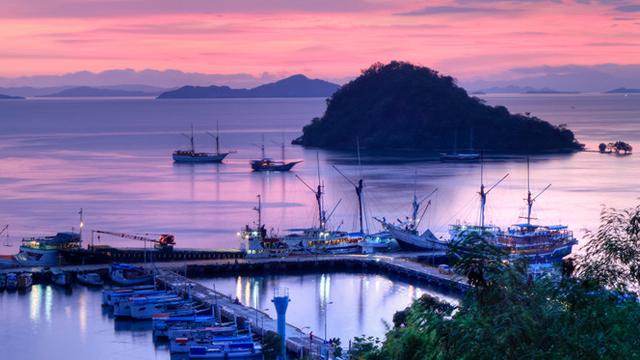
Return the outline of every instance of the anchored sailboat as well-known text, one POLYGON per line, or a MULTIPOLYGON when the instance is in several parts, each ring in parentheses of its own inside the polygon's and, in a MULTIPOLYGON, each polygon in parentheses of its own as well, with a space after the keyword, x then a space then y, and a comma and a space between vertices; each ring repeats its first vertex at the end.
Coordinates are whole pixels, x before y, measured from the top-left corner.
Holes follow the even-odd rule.
POLYGON ((473 151, 473 128, 470 128, 470 138, 469 151, 465 152, 458 152, 457 145, 457 129, 454 136, 454 144, 452 153, 440 153, 440 160, 443 162, 475 162, 481 160, 481 154, 477 153, 473 151))
POLYGON ((250 163, 252 169, 257 172, 260 171, 277 171, 282 172, 291 170, 294 166, 303 161, 289 161, 289 162, 285 160, 285 145, 284 140, 281 145, 282 156, 282 160, 278 161, 273 159, 266 156, 264 141, 264 137, 263 135, 262 145, 260 146, 261 150, 261 159, 257 160, 252 160, 250 163))
POLYGON ((194 137, 194 129, 191 125, 191 135, 181 134, 188 138, 191 146, 189 150, 176 150, 172 155, 174 162, 179 163, 220 163, 230 154, 234 151, 224 152, 220 152, 220 147, 219 130, 217 130, 216 134, 206 133, 215 139, 216 145, 216 153, 198 152, 195 150, 194 137))

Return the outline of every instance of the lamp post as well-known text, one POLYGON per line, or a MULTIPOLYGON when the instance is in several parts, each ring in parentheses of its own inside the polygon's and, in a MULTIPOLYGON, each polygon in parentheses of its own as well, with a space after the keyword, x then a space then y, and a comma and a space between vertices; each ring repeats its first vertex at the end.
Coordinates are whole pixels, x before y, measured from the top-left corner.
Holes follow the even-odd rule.
POLYGON ((329 307, 329 305, 333 304, 333 302, 332 301, 328 301, 330 302, 326 303, 324 315, 324 335, 325 341, 328 341, 327 334, 327 315, 329 307))

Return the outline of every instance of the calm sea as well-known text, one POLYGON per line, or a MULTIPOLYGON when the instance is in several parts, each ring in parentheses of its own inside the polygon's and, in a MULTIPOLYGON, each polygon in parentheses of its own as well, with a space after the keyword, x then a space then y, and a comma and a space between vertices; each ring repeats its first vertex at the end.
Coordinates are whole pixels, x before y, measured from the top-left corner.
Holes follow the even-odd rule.
MULTIPOLYGON (((248 162, 259 156, 263 137, 269 156, 281 158, 279 144, 299 136, 301 127, 324 111, 324 99, 246 99, 157 101, 152 99, 42 100, 0 101, 0 224, 10 224, 10 240, 1 239, 0 253, 16 253, 19 238, 78 228, 78 209, 85 209, 85 241, 91 240, 90 229, 143 233, 175 233, 179 247, 209 247, 238 248, 240 244, 235 234, 242 226, 255 220, 256 195, 262 194, 265 222, 276 230, 313 225, 316 211, 313 195, 295 175, 311 185, 316 184, 318 167, 325 187, 332 226, 351 231, 357 229, 356 200, 352 186, 332 167, 336 166, 351 179, 365 178, 367 221, 370 232, 379 229, 372 217, 400 218, 408 215, 413 192, 423 197, 438 188, 421 224, 444 237, 449 223, 478 221, 479 164, 442 164, 431 154, 363 153, 360 166, 355 153, 317 150, 286 145, 286 158, 305 160, 290 173, 276 174, 251 173, 248 162), (223 149, 236 150, 223 165, 179 165, 171 163, 172 150, 189 147, 183 134, 196 127, 196 148, 212 152, 215 143, 205 132, 214 131, 218 122, 223 149)), ((100 293, 76 286, 71 294, 51 286, 36 286, 26 294, 0 292, 0 353, 11 359, 133 359, 170 358, 165 348, 154 346, 146 323, 116 322, 100 309, 100 293)), ((364 333, 381 337, 394 312, 426 292, 454 302, 456 297, 435 289, 375 275, 340 273, 215 279, 217 289, 273 314, 269 300, 274 287, 289 287, 292 300, 288 319, 295 325, 323 336, 326 315, 329 336, 347 339, 364 333)), ((639 155, 623 157, 587 152, 568 155, 546 155, 531 157, 532 192, 553 184, 535 203, 534 214, 538 223, 570 225, 580 239, 585 229, 595 229, 602 206, 629 207, 638 204, 637 180, 640 176, 639 155)), ((488 103, 504 105, 514 112, 529 112, 555 124, 567 124, 588 147, 618 139, 640 144, 640 96, 585 95, 485 95, 488 103)), ((522 157, 499 156, 487 159, 485 183, 491 185, 508 172, 509 177, 489 194, 487 219, 502 226, 521 221, 526 193, 526 166, 522 157)), ((99 241, 104 244, 135 246, 143 244, 104 237, 99 241)), ((200 281, 213 285, 213 278, 200 281)))
MULTIPOLYGON (((360 167, 355 152, 333 152, 286 145, 285 157, 305 160, 290 173, 277 174, 251 173, 248 162, 259 157, 263 137, 268 156, 281 158, 280 144, 300 135, 301 127, 324 112, 324 99, 231 99, 209 100, 96 99, 0 101, 0 224, 9 224, 12 247, 0 247, 1 253, 15 253, 20 237, 56 232, 78 226, 78 209, 85 209, 85 240, 91 239, 89 228, 134 233, 174 233, 179 247, 239 247, 236 231, 255 220, 256 195, 261 194, 264 202, 264 219, 268 226, 278 230, 312 225, 316 219, 315 198, 296 174, 312 186, 317 183, 318 163, 325 188, 328 211, 336 207, 329 223, 346 231, 357 229, 357 206, 354 188, 332 167, 336 167, 353 179, 364 177, 368 228, 373 231, 379 228, 372 216, 394 219, 409 215, 412 192, 425 196, 438 188, 421 224, 444 237, 449 223, 478 221, 479 164, 442 164, 432 154, 363 153, 360 167), (193 123, 196 133, 196 148, 212 152, 214 140, 206 134, 219 124, 222 148, 236 151, 223 164, 178 165, 171 161, 172 150, 189 147, 184 135, 193 123)), ((569 155, 546 155, 532 157, 531 181, 534 194, 549 184, 553 186, 537 200, 533 213, 540 223, 568 225, 579 234, 596 227, 601 206, 628 207, 638 203, 636 181, 640 176, 639 156, 620 157, 586 152, 569 155)), ((486 95, 488 103, 505 105, 514 112, 529 112, 555 124, 567 124, 582 142, 595 149, 598 143, 621 139, 640 145, 640 95, 486 95)), ((487 219, 502 227, 519 221, 524 212, 526 189, 526 166, 523 158, 503 156, 487 159, 485 181, 489 186, 508 173, 509 177, 488 195, 487 219)), ((142 245, 102 236, 101 242, 116 245, 142 245)))

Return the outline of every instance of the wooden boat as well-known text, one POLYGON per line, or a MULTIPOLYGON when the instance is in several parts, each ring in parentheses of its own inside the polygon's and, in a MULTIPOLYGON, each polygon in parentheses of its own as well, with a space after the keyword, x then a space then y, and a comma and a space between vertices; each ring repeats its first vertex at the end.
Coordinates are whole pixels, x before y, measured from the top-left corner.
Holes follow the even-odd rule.
POLYGON ((104 282, 101 277, 100 274, 96 273, 78 273, 76 277, 77 277, 78 282, 79 282, 84 285, 91 286, 103 286, 104 282))
POLYGON ((29 273, 24 272, 26 273, 21 273, 17 275, 17 288, 21 290, 25 290, 31 287, 33 283, 32 275, 33 274, 29 273))
POLYGON ((219 139, 219 134, 213 135, 208 133, 209 135, 214 137, 216 141, 216 153, 198 152, 195 149, 193 127, 192 125, 190 136, 184 135, 191 140, 190 141, 191 146, 190 150, 176 150, 172 155, 174 162, 179 163, 221 163, 232 151, 224 153, 220 152, 219 139))
POLYGON ((110 277, 113 282, 117 284, 125 286, 140 285, 150 283, 153 281, 154 275, 150 272, 142 267, 126 264, 112 264, 110 268, 110 277))
POLYGON ((54 284, 60 286, 64 287, 68 287, 71 286, 72 280, 71 273, 63 271, 58 269, 55 269, 51 271, 51 279, 54 284))
POLYGON ((18 278, 16 273, 8 273, 6 277, 6 289, 9 291, 13 291, 17 289, 18 287, 18 278))

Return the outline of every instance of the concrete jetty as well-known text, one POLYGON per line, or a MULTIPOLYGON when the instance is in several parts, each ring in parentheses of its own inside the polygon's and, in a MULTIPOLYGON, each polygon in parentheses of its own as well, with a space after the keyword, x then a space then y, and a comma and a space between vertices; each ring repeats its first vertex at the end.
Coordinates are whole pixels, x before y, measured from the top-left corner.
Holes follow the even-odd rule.
MULTIPOLYGON (((223 321, 238 321, 242 323, 248 322, 256 335, 263 338, 266 333, 277 333, 277 322, 267 314, 257 309, 239 303, 227 296, 204 286, 175 272, 161 269, 155 281, 162 287, 174 290, 184 295, 213 307, 223 321)), ((311 359, 329 359, 330 347, 322 338, 304 333, 301 329, 291 324, 287 324, 285 344, 288 353, 301 357, 306 356, 311 359)))

